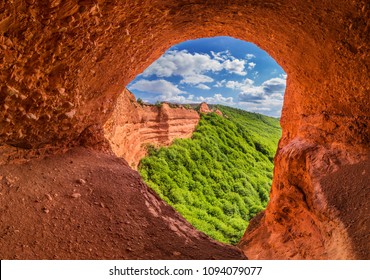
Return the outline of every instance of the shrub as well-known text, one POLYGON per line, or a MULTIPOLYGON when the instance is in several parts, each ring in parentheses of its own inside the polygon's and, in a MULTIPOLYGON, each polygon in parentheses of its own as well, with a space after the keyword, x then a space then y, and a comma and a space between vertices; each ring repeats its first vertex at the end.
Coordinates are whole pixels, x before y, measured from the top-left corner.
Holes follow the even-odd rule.
POLYGON ((162 102, 158 101, 156 101, 155 106, 159 108, 161 108, 163 104, 162 102))

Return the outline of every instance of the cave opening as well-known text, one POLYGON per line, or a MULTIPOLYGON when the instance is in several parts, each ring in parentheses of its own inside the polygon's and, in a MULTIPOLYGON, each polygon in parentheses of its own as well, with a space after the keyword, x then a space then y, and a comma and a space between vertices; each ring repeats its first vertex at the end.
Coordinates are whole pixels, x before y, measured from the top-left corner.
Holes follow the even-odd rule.
POLYGON ((219 104, 233 107, 273 117, 280 119, 286 83, 287 75, 280 65, 265 51, 254 44, 228 36, 215 36, 217 37, 200 38, 193 40, 188 40, 173 46, 165 51, 165 53, 134 78, 127 86, 139 101, 151 104, 163 102, 182 104, 199 104, 203 102, 210 104, 219 104))
POLYGON ((281 129, 279 124, 287 76, 281 67, 264 51, 253 44, 230 37, 220 36, 186 41, 170 48, 132 81, 122 94, 128 96, 142 112, 138 120, 142 126, 134 137, 131 132, 123 137, 134 138, 128 143, 123 143, 129 153, 124 156, 131 166, 139 171, 146 183, 190 222, 193 226, 219 241, 236 245, 244 233, 249 221, 266 207, 272 182, 273 160, 281 134, 281 129), (137 155, 133 157, 133 151, 137 151, 137 155))
MULTIPOLYGON (((53 5, 45 5, 36 1, 3 1, 0 5, 3 12, 0 21, 1 64, 0 111, 1 162, 3 167, 12 162, 40 157, 47 148, 60 152, 70 145, 94 150, 88 163, 93 167, 105 142, 101 127, 115 117, 118 105, 123 118, 116 128, 140 117, 143 107, 135 105, 136 99, 129 94, 117 96, 133 79, 174 44, 190 39, 225 35, 256 43, 271 54, 289 75, 281 118, 282 133, 275 159, 274 178, 268 206, 256 223, 251 223, 239 246, 249 258, 267 259, 339 259, 368 258, 368 198, 369 126, 369 77, 368 73, 369 49, 368 39, 369 23, 368 1, 301 1, 298 6, 296 1, 153 1, 136 1, 53 1, 53 5)), ((60 240, 70 241, 66 258, 75 258, 84 246, 69 239, 65 228, 60 227, 55 232, 61 235, 60 240)), ((168 236, 179 233, 171 228, 166 209, 162 215, 148 217, 169 229, 168 236)), ((165 258, 169 244, 162 244, 154 254, 146 248, 141 251, 141 258, 159 256, 165 258)), ((7 235, 6 244, 13 259, 19 240, 18 235, 7 235)), ((4 195, 3 203, 10 203, 7 217, 15 217, 16 201, 4 195)), ((129 198, 127 208, 133 207, 130 200, 144 194, 129 186, 130 191, 121 196, 129 198)), ((131 127, 131 137, 139 137, 140 121, 131 127)), ((176 240, 184 241, 178 248, 187 246, 189 251, 198 246, 188 245, 185 234, 176 240)), ((143 245, 151 245, 166 238, 159 234, 157 239, 151 239, 143 245)), ((133 171, 122 163, 117 169, 117 173, 133 171)), ((37 251, 40 258, 53 257, 44 253, 45 245, 37 251)), ((52 238, 49 248, 59 248, 58 239, 52 238)), ((128 150, 139 155, 141 150, 137 150, 128 142, 128 150)), ((23 174, 27 180, 35 172, 26 170, 23 174)), ((28 211, 21 209, 18 213, 35 214, 33 207, 28 211)), ((117 151, 121 143, 112 141, 112 149, 117 151)), ((88 253, 82 253, 81 258, 98 258, 88 253)), ((113 190, 117 193, 121 188, 101 190, 103 194, 113 190)), ((78 210, 78 219, 89 218, 78 210)), ((39 225, 39 219, 30 219, 30 224, 39 225)), ((85 230, 87 240, 92 241, 89 231, 85 230)), ((113 250, 107 250, 106 256, 112 257, 113 250)), ((127 253, 114 255, 121 260, 127 253)), ((138 185, 147 190, 138 177, 138 185)), ((123 203, 118 203, 111 209, 118 209, 123 203)), ((120 234, 115 244, 123 242, 120 234)), ((80 209, 89 204, 81 204, 75 209, 80 209)), ((13 225, 21 225, 18 220, 13 220, 13 225)), ((40 235, 39 244, 46 244, 40 235)), ((26 236, 29 241, 35 241, 34 237, 26 236)), ((19 256, 31 257, 18 251, 19 256)), ((119 187, 126 186, 123 180, 119 187)), ((24 233, 31 232, 25 227, 24 233)), ((127 212, 122 210, 117 215, 127 212)))

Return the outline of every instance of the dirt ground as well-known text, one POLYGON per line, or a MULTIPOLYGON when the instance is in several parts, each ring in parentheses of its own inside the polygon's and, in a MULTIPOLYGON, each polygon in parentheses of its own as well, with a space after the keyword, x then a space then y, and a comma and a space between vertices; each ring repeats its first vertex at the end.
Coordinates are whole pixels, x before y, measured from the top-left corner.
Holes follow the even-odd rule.
POLYGON ((142 181, 138 173, 130 169, 124 160, 103 153, 76 147, 65 154, 49 156, 42 159, 34 159, 22 164, 7 164, 0 167, 0 259, 245 259, 244 255, 235 247, 216 242, 194 228, 170 207, 159 199, 142 181))
POLYGON ((343 166, 336 172, 321 180, 321 184, 327 198, 329 205, 337 210, 338 216, 345 226, 350 238, 352 239, 354 250, 359 260, 360 259, 370 259, 370 213, 369 209, 370 193, 370 154, 368 160, 352 165, 343 166))
MULTIPOLYGON (((196 230, 183 218, 147 187, 138 173, 130 168, 124 160, 106 153, 80 147, 72 149, 63 154, 45 156, 27 161, 0 165, 0 259, 247 259, 238 248, 217 242, 196 230)), ((370 259, 370 227, 368 203, 370 199, 370 161, 366 160, 356 164, 342 166, 339 170, 320 180, 320 184, 330 206, 344 224, 358 259, 370 259)))

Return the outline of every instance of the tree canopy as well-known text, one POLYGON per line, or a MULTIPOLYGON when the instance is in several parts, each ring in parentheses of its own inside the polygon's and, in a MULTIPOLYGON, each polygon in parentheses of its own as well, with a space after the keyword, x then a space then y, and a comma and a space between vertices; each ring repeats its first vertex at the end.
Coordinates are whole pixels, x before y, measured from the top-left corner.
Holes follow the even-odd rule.
POLYGON ((246 229, 249 220, 266 207, 268 200, 272 180, 273 160, 281 133, 278 119, 229 107, 217 105, 217 108, 223 113, 223 117, 214 113, 202 114, 200 121, 191 139, 176 139, 170 147, 162 148, 149 147, 149 155, 140 161, 139 171, 147 184, 180 213, 195 227, 215 239, 227 243, 234 244, 238 242, 246 229))

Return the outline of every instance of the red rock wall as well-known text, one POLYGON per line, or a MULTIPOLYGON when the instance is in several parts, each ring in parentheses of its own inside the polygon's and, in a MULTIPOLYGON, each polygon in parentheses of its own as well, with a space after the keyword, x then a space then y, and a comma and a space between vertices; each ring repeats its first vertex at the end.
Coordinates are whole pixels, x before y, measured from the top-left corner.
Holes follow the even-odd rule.
POLYGON ((113 151, 117 156, 122 157, 127 161, 132 168, 136 169, 140 161, 147 153, 147 145, 150 144, 156 146, 169 146, 175 138, 190 138, 198 123, 200 118, 198 113, 195 110, 182 108, 171 108, 168 103, 164 103, 160 106, 141 105, 137 103, 135 97, 126 88, 123 93, 119 96, 112 115, 104 126, 105 134, 111 145, 113 151))
POLYGON ((58 1, 29 1, 16 0, 0 2, 0 75, 1 81, 0 142, 22 147, 36 147, 50 143, 65 143, 75 138, 89 125, 104 124, 112 111, 117 96, 134 77, 140 73, 173 44, 189 39, 222 35, 226 35, 252 42, 269 52, 288 74, 287 89, 282 119, 284 144, 297 136, 313 139, 321 143, 332 142, 367 144, 369 140, 369 121, 368 66, 369 62, 368 25, 369 11, 366 1, 346 1, 316 0, 312 2, 290 0, 285 2, 244 0, 227 2, 218 0, 204 2, 184 0, 174 1, 78 1, 74 0, 58 1))
POLYGON ((306 139, 296 139, 280 149, 275 158, 275 169, 272 189, 270 195, 270 200, 266 210, 252 221, 238 246, 249 256, 259 259, 367 259, 370 247, 365 233, 369 228, 369 219, 365 216, 370 213, 365 205, 370 198, 370 194, 367 183, 370 179, 370 163, 369 156, 353 149, 344 150, 340 148, 319 146, 315 143, 306 139), (338 174, 349 167, 357 164, 360 168, 352 168, 350 173, 345 174, 346 180, 337 181, 338 174), (341 202, 333 202, 332 197, 340 197, 341 202), (346 204, 342 201, 351 201, 346 204), (336 183, 331 183, 333 179, 336 183), (358 232, 353 231, 357 228, 358 232))

